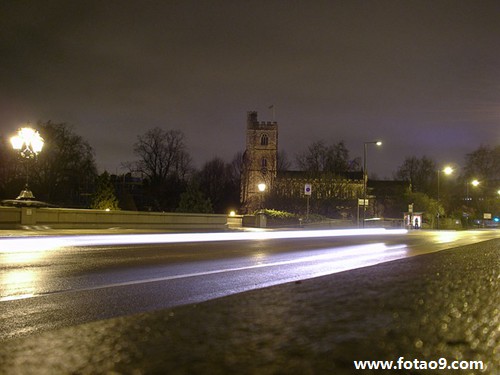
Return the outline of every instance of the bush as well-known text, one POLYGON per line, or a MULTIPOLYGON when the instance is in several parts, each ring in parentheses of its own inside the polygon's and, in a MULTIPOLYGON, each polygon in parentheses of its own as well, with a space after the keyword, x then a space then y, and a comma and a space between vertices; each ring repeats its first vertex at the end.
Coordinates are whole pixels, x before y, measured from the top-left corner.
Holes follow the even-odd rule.
POLYGON ((267 219, 267 226, 276 226, 295 225, 299 225, 300 221, 299 220, 299 216, 295 214, 284 211, 280 211, 271 209, 266 209, 261 211, 266 215, 267 219))

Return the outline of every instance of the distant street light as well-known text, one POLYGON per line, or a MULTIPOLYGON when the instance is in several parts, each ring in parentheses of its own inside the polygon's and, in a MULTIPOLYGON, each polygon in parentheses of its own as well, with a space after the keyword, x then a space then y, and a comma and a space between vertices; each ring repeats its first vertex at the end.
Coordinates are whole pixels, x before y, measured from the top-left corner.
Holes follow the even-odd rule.
POLYGON ((18 133, 10 139, 13 149, 19 152, 21 157, 25 159, 26 177, 26 182, 24 190, 22 190, 20 194, 16 199, 21 200, 33 199, 34 197, 33 193, 29 189, 29 173, 28 160, 33 159, 41 152, 44 144, 44 141, 39 132, 31 128, 26 127, 18 130, 18 133))
POLYGON ((363 222, 362 226, 364 229, 365 225, 366 213, 367 190, 367 181, 368 177, 367 168, 367 145, 370 144, 374 144, 377 146, 381 146, 383 142, 379 141, 371 141, 369 142, 364 142, 363 166, 363 222))
MULTIPOLYGON (((440 194, 440 176, 441 170, 438 169, 437 172, 437 200, 438 204, 437 221, 437 229, 439 229, 439 224, 440 216, 439 212, 440 194)), ((454 171, 452 167, 448 166, 447 166, 441 171, 445 173, 445 175, 451 175, 454 171)))
POLYGON ((473 185, 471 186, 476 187, 481 183, 476 179, 475 179, 471 181, 467 180, 466 183, 466 199, 467 212, 465 216, 466 218, 466 225, 467 229, 469 226, 469 222, 471 210, 469 207, 470 205, 470 201, 472 201, 472 197, 470 197, 469 192, 469 185, 473 185))
POLYGON ((472 200, 471 199, 469 196, 469 184, 470 184, 475 187, 476 187, 481 183, 476 179, 473 180, 469 182, 468 180, 466 183, 466 201, 472 200))

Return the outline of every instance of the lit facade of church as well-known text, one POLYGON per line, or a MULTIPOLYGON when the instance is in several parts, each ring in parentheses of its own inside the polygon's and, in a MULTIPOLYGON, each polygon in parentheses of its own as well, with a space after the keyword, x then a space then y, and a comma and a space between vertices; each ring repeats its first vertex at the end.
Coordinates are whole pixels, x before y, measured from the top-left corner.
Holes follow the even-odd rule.
POLYGON ((241 181, 241 201, 243 213, 252 213, 262 207, 281 209, 299 213, 304 206, 306 184, 312 187, 310 198, 311 205, 315 212, 346 218, 352 218, 356 211, 358 201, 363 195, 363 172, 345 173, 341 175, 337 175, 330 173, 318 173, 314 174, 301 171, 278 171, 278 122, 258 122, 257 112, 248 112, 247 116, 246 137, 246 148, 243 159, 243 169, 241 181))

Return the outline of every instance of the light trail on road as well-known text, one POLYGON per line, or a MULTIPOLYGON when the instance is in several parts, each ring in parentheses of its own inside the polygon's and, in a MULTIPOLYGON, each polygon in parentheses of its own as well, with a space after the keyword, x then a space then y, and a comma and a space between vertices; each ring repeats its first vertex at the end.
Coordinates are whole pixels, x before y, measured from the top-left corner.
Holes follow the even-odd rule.
POLYGON ((52 236, 29 238, 22 237, 18 238, 0 238, 0 254, 13 251, 43 251, 60 247, 75 246, 131 245, 173 243, 186 243, 228 241, 264 240, 273 239, 289 239, 360 236, 385 235, 398 235, 407 233, 406 229, 396 229, 390 230, 382 228, 364 229, 326 230, 280 231, 223 232, 219 233, 180 233, 158 234, 135 234, 117 235, 113 234, 99 235, 52 236))
POLYGON ((159 310, 187 304, 197 303, 242 292, 290 282, 305 280, 429 253, 499 237, 500 231, 472 231, 462 232, 366 229, 362 230, 268 231, 208 233, 75 235, 0 238, 0 339, 18 337, 46 330, 109 318, 159 310))
POLYGON ((57 293, 63 293, 74 290, 92 290, 145 283, 171 280, 190 277, 197 277, 230 272, 244 271, 266 267, 277 267, 308 262, 316 262, 318 268, 321 264, 321 272, 313 272, 307 277, 312 277, 325 274, 326 265, 319 262, 327 263, 331 269, 345 270, 395 259, 395 257, 382 256, 382 252, 388 250, 384 246, 372 245, 366 245, 346 248, 347 250, 338 249, 322 250, 322 255, 306 255, 286 261, 270 261, 263 264, 233 267, 225 267, 209 271, 171 275, 160 277, 151 277, 147 274, 137 279, 77 288, 70 286, 63 289, 37 291, 36 285, 41 282, 43 273, 37 267, 19 268, 38 262, 43 262, 44 258, 57 258, 56 251, 78 247, 113 246, 126 245, 178 244, 207 242, 250 241, 293 239, 379 236, 407 234, 406 230, 389 230, 381 228, 368 228, 366 229, 322 230, 279 231, 258 230, 243 232, 191 233, 86 235, 4 238, 0 239, 0 249, 1 263, 16 267, 3 270, 0 280, 0 302, 25 299, 57 293), (343 258, 343 267, 333 267, 331 262, 343 258), (349 260, 345 259, 349 252, 349 260))

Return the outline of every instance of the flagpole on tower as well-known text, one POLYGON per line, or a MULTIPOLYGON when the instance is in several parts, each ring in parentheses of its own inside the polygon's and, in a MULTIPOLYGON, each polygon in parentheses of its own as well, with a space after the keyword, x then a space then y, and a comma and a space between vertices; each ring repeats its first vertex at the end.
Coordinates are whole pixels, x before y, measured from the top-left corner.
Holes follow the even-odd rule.
POLYGON ((271 111, 272 109, 272 121, 275 122, 275 107, 276 106, 272 105, 268 107, 271 111))

